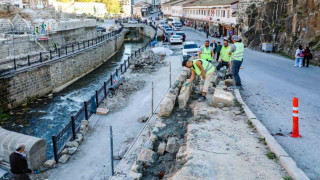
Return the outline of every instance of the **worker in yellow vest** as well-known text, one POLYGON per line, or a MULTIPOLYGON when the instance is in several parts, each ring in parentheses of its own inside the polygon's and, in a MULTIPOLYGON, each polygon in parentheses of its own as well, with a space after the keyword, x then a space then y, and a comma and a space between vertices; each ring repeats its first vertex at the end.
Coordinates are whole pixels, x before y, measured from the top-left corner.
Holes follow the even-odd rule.
POLYGON ((234 43, 231 47, 229 53, 230 56, 231 54, 231 73, 234 78, 235 84, 235 85, 231 87, 229 88, 236 89, 241 89, 242 87, 241 80, 239 75, 239 71, 243 60, 244 52, 244 44, 241 42, 239 42, 240 40, 237 35, 233 35, 232 38, 233 43, 234 43))
POLYGON ((222 48, 221 47, 220 56, 219 65, 218 63, 217 68, 218 72, 222 67, 226 66, 227 70, 229 67, 230 62, 230 58, 231 56, 229 54, 231 47, 230 45, 229 47, 228 40, 224 40, 223 44, 224 44, 222 48))
POLYGON ((198 53, 198 55, 199 59, 206 60, 210 62, 212 61, 215 56, 214 51, 213 53, 213 49, 210 45, 210 41, 208 40, 206 40, 205 43, 205 45, 201 47, 198 53))
POLYGON ((207 61, 208 60, 196 59, 194 60, 185 60, 182 62, 182 66, 184 66, 188 68, 191 68, 192 72, 192 74, 190 80, 183 85, 188 86, 194 79, 196 75, 199 75, 201 77, 200 86, 200 92, 199 94, 200 96, 198 100, 200 102, 202 102, 206 100, 206 95, 208 91, 208 89, 210 85, 214 75, 215 67, 212 63, 207 61))

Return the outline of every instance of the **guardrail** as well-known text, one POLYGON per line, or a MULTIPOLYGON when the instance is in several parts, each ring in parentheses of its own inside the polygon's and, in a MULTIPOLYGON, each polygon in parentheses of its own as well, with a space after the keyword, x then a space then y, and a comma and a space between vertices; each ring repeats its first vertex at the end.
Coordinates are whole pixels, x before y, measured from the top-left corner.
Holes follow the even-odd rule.
POLYGON ((98 44, 106 41, 118 34, 122 31, 122 27, 120 29, 97 37, 79 42, 75 42, 68 44, 65 45, 55 49, 51 49, 48 51, 41 52, 23 57, 19 58, 15 58, 12 60, 1 62, 0 61, 0 66, 6 65, 10 67, 1 70, 3 71, 0 70, 0 76, 6 75, 14 72, 20 69, 36 64, 40 64, 50 60, 56 60, 61 58, 62 57, 68 56, 73 54, 78 53, 98 44))
POLYGON ((95 103, 98 107, 106 97, 107 98, 110 92, 109 89, 114 83, 115 78, 120 79, 120 76, 124 74, 127 70, 130 65, 130 59, 136 57, 146 50, 149 47, 151 47, 151 39, 143 47, 139 49, 134 52, 121 64, 119 68, 116 68, 116 71, 110 75, 110 77, 104 83, 100 89, 96 90, 96 93, 92 96, 90 100, 83 102, 82 108, 74 115, 70 117, 70 121, 66 125, 61 131, 61 132, 56 135, 52 137, 53 152, 55 161, 58 162, 58 160, 62 155, 62 151, 65 147, 67 142, 71 140, 71 141, 76 139, 76 133, 80 131, 81 121, 84 120, 89 120, 93 113, 91 110, 91 103, 95 103))

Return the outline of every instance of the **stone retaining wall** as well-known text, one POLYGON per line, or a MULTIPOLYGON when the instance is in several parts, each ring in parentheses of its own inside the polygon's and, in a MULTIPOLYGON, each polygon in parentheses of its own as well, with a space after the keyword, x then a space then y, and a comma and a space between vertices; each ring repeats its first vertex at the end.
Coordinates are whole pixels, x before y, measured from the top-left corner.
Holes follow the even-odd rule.
POLYGON ((21 143, 26 145, 25 151, 27 158, 28 164, 30 169, 38 169, 46 160, 47 145, 45 140, 43 139, 22 134, 6 130, 0 127, 0 158, 6 161, 7 162, 9 162, 9 157, 11 153, 15 151, 15 149, 16 145, 21 143))
POLYGON ((60 60, 56 60, 52 62, 45 62, 42 66, 18 72, 0 80, 0 105, 5 109, 16 107, 29 99, 40 97, 51 92, 56 88, 65 84, 89 72, 93 69, 99 66, 114 54, 122 45, 124 41, 124 34, 122 33, 113 38, 79 53, 65 57, 62 57, 60 60))

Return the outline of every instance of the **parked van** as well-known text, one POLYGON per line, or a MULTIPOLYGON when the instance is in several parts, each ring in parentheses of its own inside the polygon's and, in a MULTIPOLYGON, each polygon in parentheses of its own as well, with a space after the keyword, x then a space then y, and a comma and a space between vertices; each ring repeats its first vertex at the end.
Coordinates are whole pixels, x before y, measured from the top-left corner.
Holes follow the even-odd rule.
POLYGON ((182 23, 178 22, 172 22, 171 26, 174 31, 178 31, 182 29, 182 23))

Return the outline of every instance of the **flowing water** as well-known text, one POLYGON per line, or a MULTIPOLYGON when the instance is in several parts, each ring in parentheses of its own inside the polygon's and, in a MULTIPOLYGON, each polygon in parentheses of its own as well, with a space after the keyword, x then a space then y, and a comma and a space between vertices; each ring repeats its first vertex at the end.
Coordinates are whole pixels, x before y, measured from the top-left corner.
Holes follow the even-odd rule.
POLYGON ((149 38, 142 36, 136 31, 131 31, 130 34, 126 35, 125 39, 131 41, 126 41, 120 50, 106 62, 65 89, 57 94, 54 94, 53 98, 40 98, 31 102, 26 105, 15 109, 11 111, 12 116, 8 122, 2 124, 2 127, 9 130, 46 139, 48 148, 47 153, 48 158, 54 157, 53 156, 51 136, 59 133, 64 126, 70 121, 70 116, 75 115, 82 106, 84 101, 88 100, 104 83, 121 63, 128 58, 132 51, 136 50, 145 45, 149 38))

